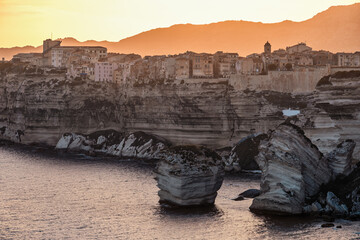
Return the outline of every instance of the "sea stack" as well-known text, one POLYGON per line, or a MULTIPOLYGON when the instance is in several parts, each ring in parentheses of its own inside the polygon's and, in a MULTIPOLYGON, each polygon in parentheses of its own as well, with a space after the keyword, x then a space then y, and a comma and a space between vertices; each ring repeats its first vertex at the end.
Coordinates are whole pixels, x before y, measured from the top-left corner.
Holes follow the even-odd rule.
POLYGON ((224 173, 224 168, 219 155, 213 151, 204 147, 198 146, 174 146, 160 154, 160 160, 156 168, 156 179, 158 183, 159 190, 158 194, 160 198, 160 202, 164 202, 179 206, 190 206, 213 205, 218 191, 222 185, 224 173))
POLYGON ((277 129, 269 134, 269 140, 261 143, 259 149, 259 155, 255 158, 262 172, 261 187, 261 195, 254 199, 250 209, 257 212, 264 212, 283 215, 303 214, 303 206, 306 198, 317 194, 321 185, 329 182, 333 173, 328 165, 328 161, 318 149, 305 135, 303 131, 298 127, 289 123, 285 123, 280 125, 277 129))

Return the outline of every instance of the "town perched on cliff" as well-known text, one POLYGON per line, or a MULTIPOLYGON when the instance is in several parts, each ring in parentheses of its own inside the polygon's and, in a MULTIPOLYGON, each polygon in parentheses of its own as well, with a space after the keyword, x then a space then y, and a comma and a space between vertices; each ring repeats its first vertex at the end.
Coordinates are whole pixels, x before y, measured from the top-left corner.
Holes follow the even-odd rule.
POLYGON ((11 61, 0 63, 0 139, 12 142, 89 155, 93 157, 105 156, 142 159, 158 163, 155 169, 160 203, 188 206, 213 205, 226 173, 262 171, 260 190, 250 189, 233 200, 242 200, 248 196, 255 197, 249 209, 254 212, 287 215, 304 214, 332 218, 341 217, 353 220, 360 220, 360 190, 359 185, 360 129, 360 52, 335 54, 324 51, 314 51, 304 43, 274 51, 269 42, 265 43, 263 53, 250 55, 244 58, 235 53, 218 52, 214 54, 187 52, 179 55, 142 57, 135 54, 122 54, 108 53, 106 48, 93 46, 61 46, 61 41, 44 40, 43 53, 25 53, 15 55, 11 61))
POLYGON ((316 75, 317 80, 324 76, 340 71, 346 71, 360 69, 360 52, 350 53, 332 53, 328 51, 315 51, 304 43, 300 43, 286 48, 273 51, 269 42, 264 43, 264 53, 255 53, 242 58, 236 53, 227 53, 219 51, 214 54, 187 52, 176 55, 148 56, 142 57, 136 54, 128 54, 108 53, 106 48, 99 46, 61 46, 61 41, 48 39, 43 42, 43 53, 20 53, 14 56, 11 62, 17 64, 25 64, 27 69, 33 69, 27 73, 40 74, 53 71, 65 73, 68 79, 84 78, 98 82, 113 82, 121 85, 127 83, 146 79, 147 80, 184 80, 192 78, 230 78, 236 76, 241 79, 241 76, 251 76, 254 81, 259 80, 263 75, 286 73, 292 75, 305 72, 316 75))

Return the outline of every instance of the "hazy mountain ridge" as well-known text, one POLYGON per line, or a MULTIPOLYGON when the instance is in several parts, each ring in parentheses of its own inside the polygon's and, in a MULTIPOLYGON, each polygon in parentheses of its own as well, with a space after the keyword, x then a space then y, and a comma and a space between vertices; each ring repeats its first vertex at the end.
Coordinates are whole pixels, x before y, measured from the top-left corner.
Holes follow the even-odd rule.
MULTIPOLYGON (((305 42, 316 50, 324 49, 334 52, 354 52, 360 50, 360 3, 347 6, 334 6, 323 12, 319 13, 312 18, 308 20, 300 22, 295 22, 287 20, 279 23, 267 23, 243 21, 227 21, 203 25, 183 24, 179 24, 166 28, 161 28, 150 30, 122 40, 118 42, 99 41, 89 40, 84 42, 80 42, 73 38, 63 38, 63 45, 82 45, 89 46, 100 45, 108 48, 108 52, 133 53, 137 53, 141 55, 175 54, 187 51, 204 52, 208 52, 213 53, 219 50, 233 52, 237 52, 243 56, 256 52, 262 52, 264 43, 268 40, 273 45, 273 49, 283 48, 301 42, 305 42)), ((28 46, 17 48, 0 48, 0 57, 4 57, 9 60, 12 55, 21 52, 41 52, 42 47, 33 48, 28 46)))

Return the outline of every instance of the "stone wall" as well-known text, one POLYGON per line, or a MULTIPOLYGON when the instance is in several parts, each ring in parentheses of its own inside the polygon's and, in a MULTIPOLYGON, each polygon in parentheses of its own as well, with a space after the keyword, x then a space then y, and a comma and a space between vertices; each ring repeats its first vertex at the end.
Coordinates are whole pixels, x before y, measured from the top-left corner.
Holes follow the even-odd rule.
POLYGON ((266 90, 282 92, 293 93, 308 93, 314 91, 318 82, 321 78, 330 74, 330 70, 329 65, 325 67, 309 67, 296 69, 293 71, 269 71, 268 75, 237 75, 231 76, 229 82, 235 89, 239 90, 243 90, 247 89, 251 90, 262 91, 266 90))

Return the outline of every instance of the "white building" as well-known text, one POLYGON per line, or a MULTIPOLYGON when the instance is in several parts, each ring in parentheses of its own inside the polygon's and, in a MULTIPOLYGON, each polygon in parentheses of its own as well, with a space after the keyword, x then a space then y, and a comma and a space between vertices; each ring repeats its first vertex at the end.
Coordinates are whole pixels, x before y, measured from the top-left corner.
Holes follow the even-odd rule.
POLYGON ((287 53, 291 54, 296 53, 301 53, 308 52, 312 51, 312 48, 307 46, 306 43, 299 43, 299 44, 292 46, 286 48, 287 53))
POLYGON ((20 53, 13 56, 12 61, 15 62, 30 63, 31 65, 40 66, 42 65, 42 54, 40 53, 20 53))
POLYGON ((95 81, 104 82, 113 82, 114 80, 114 71, 119 68, 119 64, 115 63, 103 62, 99 62, 95 63, 95 68, 94 72, 95 76, 95 81))
POLYGON ((81 50, 86 54, 90 54, 94 56, 94 58, 92 62, 97 61, 102 58, 105 58, 107 55, 107 49, 103 47, 97 47, 91 46, 87 47, 79 46, 57 46, 59 47, 54 47, 50 49, 51 66, 56 67, 66 67, 66 64, 72 53, 77 52, 75 51, 81 50))
POLYGON ((336 54, 337 61, 337 65, 343 67, 359 67, 360 65, 360 52, 350 53, 346 53, 342 52, 336 54))

